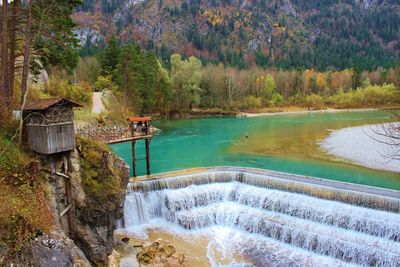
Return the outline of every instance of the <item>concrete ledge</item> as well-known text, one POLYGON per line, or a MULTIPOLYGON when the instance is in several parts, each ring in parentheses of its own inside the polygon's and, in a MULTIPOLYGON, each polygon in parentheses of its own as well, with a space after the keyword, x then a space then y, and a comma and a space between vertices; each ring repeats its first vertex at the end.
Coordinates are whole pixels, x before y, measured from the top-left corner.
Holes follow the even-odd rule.
POLYGON ((255 168, 250 168, 226 166, 220 166, 216 167, 209 167, 188 169, 161 173, 148 176, 140 176, 135 178, 131 178, 130 181, 134 182, 156 180, 202 173, 230 171, 235 172, 262 175, 282 180, 286 180, 292 182, 298 182, 311 185, 316 185, 331 188, 362 193, 377 195, 387 197, 400 199, 400 191, 358 184, 338 181, 320 178, 287 173, 255 168))

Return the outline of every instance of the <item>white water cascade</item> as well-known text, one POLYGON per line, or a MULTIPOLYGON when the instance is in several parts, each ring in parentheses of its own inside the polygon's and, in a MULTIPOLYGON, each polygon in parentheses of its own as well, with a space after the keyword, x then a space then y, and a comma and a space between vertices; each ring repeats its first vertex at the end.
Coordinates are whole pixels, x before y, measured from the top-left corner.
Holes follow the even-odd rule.
POLYGON ((125 227, 127 231, 143 231, 150 228, 162 228, 180 235, 209 235, 212 240, 209 244, 209 250, 216 249, 225 254, 239 255, 247 260, 246 266, 400 266, 400 199, 395 197, 356 191, 351 192, 347 190, 290 180, 285 180, 265 175, 234 171, 219 171, 153 180, 130 183, 125 203, 125 227))

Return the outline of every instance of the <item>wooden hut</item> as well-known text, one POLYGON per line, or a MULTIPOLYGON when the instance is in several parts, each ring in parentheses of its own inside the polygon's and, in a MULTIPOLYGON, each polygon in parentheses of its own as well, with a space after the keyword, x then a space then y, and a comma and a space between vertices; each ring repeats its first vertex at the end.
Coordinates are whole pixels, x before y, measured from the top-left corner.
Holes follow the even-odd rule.
POLYGON ((73 118, 74 115, 73 110, 74 107, 80 107, 82 106, 70 100, 63 98, 56 99, 43 99, 28 101, 23 111, 24 127, 24 141, 33 150, 42 154, 51 154, 73 150, 75 147, 75 134, 73 118))

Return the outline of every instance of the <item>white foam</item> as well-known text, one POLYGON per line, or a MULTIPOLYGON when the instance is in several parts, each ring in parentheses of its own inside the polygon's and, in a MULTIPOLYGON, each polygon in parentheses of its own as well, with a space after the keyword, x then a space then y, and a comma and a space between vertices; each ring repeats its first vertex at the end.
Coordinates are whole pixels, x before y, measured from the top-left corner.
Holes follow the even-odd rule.
MULTIPOLYGON (((228 259, 235 255, 241 255, 245 258, 260 265, 276 265, 343 266, 349 263, 365 265, 394 265, 400 261, 400 214, 351 205, 336 201, 321 199, 297 193, 258 187, 236 182, 195 185, 176 189, 166 189, 146 192, 130 191, 126 197, 125 208, 125 219, 126 231, 139 235, 144 233, 149 229, 158 229, 181 236, 189 236, 194 239, 206 235, 210 241, 207 248, 209 262, 215 266, 224 266, 220 259, 228 259)), ((245 262, 237 262, 233 260, 228 264, 231 266, 248 264, 245 262)))

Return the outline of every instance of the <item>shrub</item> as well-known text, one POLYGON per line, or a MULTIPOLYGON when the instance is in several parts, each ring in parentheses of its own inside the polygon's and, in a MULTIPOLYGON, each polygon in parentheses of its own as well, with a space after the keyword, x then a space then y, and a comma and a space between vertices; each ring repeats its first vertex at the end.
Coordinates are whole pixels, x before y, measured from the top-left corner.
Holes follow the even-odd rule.
POLYGON ((300 94, 296 94, 296 95, 289 97, 289 98, 288 102, 293 105, 304 105, 305 101, 305 97, 304 96, 300 94))
POLYGON ((55 77, 51 77, 47 83, 44 88, 44 93, 53 97, 64 97, 70 99, 74 101, 82 104, 86 104, 90 103, 92 89, 90 84, 83 82, 76 85, 71 84, 69 81, 61 79, 55 77))
POLYGON ((307 107, 317 109, 322 109, 324 107, 325 103, 322 97, 318 95, 314 94, 311 95, 306 97, 306 103, 307 107))
POLYGON ((94 87, 95 91, 110 90, 113 88, 113 85, 111 76, 98 76, 96 82, 94 83, 94 87))
POLYGON ((66 95, 66 97, 72 100, 82 104, 86 104, 91 103, 91 101, 92 89, 90 84, 83 82, 82 82, 75 85, 71 86, 69 90, 66 95))
POLYGON ((262 99, 259 97, 252 96, 248 96, 246 99, 246 103, 248 108, 252 110, 257 110, 261 108, 262 106, 262 99))
POLYGON ((396 89, 394 85, 392 84, 388 84, 390 85, 385 84, 385 85, 380 86, 374 85, 376 86, 367 86, 366 88, 362 89, 361 90, 363 98, 364 104, 368 105, 369 106, 381 105, 391 103, 395 103, 396 101, 396 89))
POLYGON ((279 107, 284 103, 284 99, 282 95, 276 92, 274 92, 271 97, 271 98, 268 103, 270 107, 279 107))
POLYGON ((129 104, 127 108, 125 108, 125 102, 122 94, 116 91, 105 90, 103 93, 102 100, 105 106, 107 111, 105 115, 107 120, 108 120, 115 123, 120 123, 125 124, 126 122, 126 118, 135 114, 132 110, 131 111, 129 104))
POLYGON ((326 102, 338 108, 354 108, 369 107, 380 106, 390 104, 400 104, 400 95, 396 88, 393 84, 385 84, 381 86, 375 85, 370 85, 364 88, 361 88, 351 92, 339 94, 328 98, 326 102))

